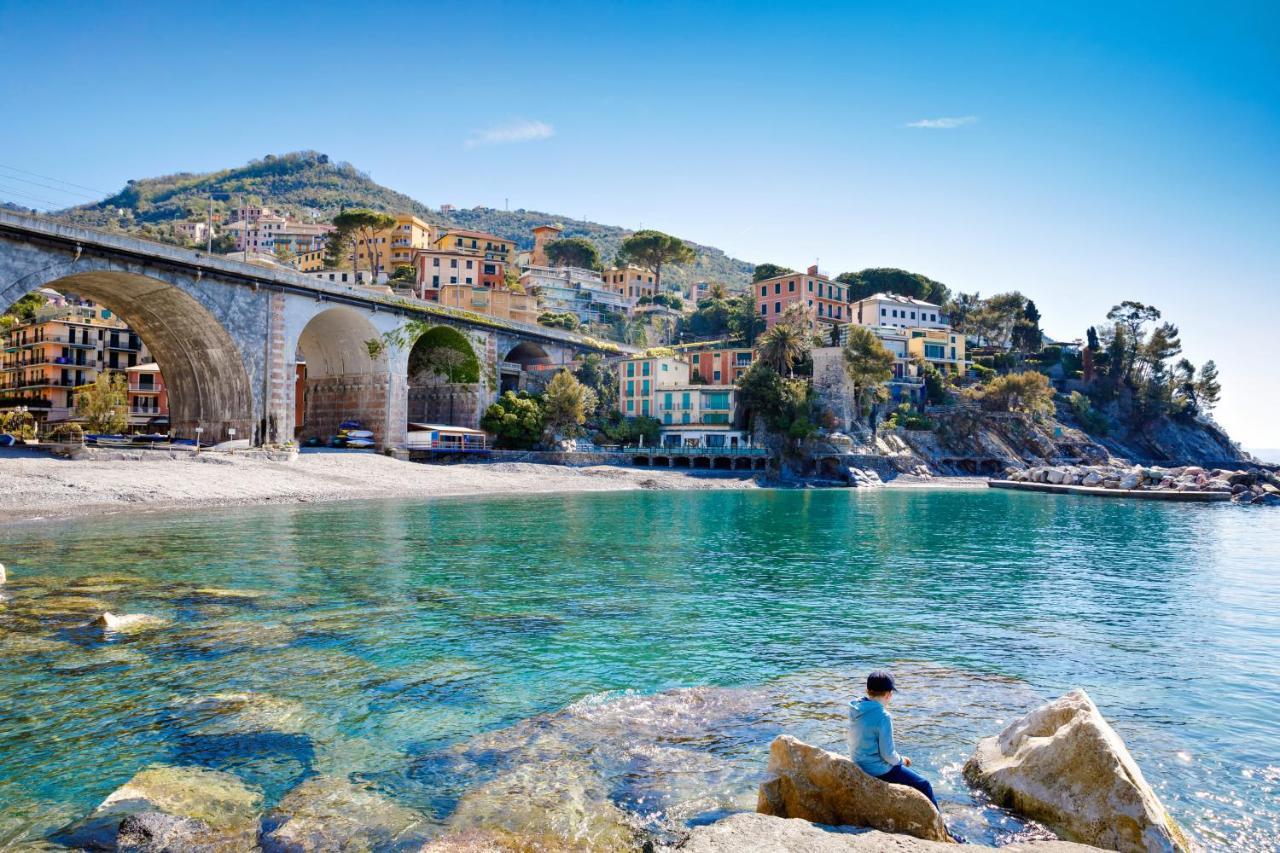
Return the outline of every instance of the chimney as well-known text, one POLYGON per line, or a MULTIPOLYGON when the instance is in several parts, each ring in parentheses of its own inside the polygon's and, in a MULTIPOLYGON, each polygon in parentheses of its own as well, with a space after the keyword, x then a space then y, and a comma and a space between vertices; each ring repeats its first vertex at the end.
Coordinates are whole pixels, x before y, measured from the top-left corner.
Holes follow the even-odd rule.
POLYGON ((807 270, 807 274, 811 276, 817 276, 819 273, 817 264, 809 266, 807 270))

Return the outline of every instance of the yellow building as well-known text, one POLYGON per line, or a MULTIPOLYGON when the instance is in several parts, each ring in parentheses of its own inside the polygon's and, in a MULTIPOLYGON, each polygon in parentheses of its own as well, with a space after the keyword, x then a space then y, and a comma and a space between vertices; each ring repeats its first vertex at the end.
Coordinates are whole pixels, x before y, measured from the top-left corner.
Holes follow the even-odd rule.
POLYGON ((317 249, 310 251, 302 252, 292 256, 286 261, 287 265, 301 272, 316 272, 324 269, 326 249, 317 249))
POLYGON ((727 448, 745 447, 748 441, 742 431, 734 430, 736 391, 732 386, 701 384, 690 380, 699 378, 691 372, 690 363, 674 356, 641 356, 619 362, 619 407, 625 417, 654 417, 660 422, 661 441, 664 446, 727 448))
POLYGON ((436 238, 433 245, 437 249, 481 255, 487 259, 501 262, 505 264, 510 262, 514 248, 514 242, 485 232, 455 229, 447 232, 436 238))
POLYGON ((632 300, 647 296, 651 298, 656 295, 656 277, 652 271, 632 265, 607 269, 602 273, 602 277, 607 287, 617 293, 632 300))
POLYGON ((437 299, 441 305, 470 311, 521 323, 536 324, 539 316, 537 298, 510 290, 463 284, 443 284, 438 288, 437 299))
POLYGON ((395 225, 388 229, 376 232, 369 241, 357 236, 355 243, 355 255, 357 266, 390 275, 398 266, 413 265, 414 250, 432 247, 435 236, 435 227, 411 214, 397 214, 395 225))
POLYGON ((907 330, 909 337, 907 342, 909 355, 914 358, 919 358, 933 365, 943 372, 964 373, 967 368, 964 335, 956 332, 949 328, 915 328, 907 330))

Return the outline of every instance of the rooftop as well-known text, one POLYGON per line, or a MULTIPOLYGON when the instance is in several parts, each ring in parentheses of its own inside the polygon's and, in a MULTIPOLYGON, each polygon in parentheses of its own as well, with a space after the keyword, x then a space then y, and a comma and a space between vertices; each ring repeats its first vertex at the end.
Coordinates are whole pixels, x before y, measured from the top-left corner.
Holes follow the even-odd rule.
POLYGON ((857 301, 885 301, 917 307, 936 309, 940 310, 940 306, 933 303, 931 303, 908 296, 900 294, 893 294, 885 292, 880 292, 857 301))

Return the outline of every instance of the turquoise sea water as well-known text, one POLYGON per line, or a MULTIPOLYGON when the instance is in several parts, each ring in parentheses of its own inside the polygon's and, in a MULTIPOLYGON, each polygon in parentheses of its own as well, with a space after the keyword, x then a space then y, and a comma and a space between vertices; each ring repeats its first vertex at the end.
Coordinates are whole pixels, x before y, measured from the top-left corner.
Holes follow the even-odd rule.
POLYGON ((659 835, 737 808, 751 808, 771 738, 786 731, 837 750, 843 747, 843 704, 874 665, 894 667, 903 690, 894 707, 902 750, 935 779, 953 824, 973 837, 998 842, 1038 831, 986 805, 965 788, 959 769, 976 741, 1045 699, 1082 685, 1117 728, 1174 816, 1210 848, 1280 849, 1280 511, 1225 505, 1178 505, 991 491, 847 491, 653 492, 425 502, 378 502, 142 516, 4 529, 0 557, 11 573, 0 610, 0 844, 48 832, 88 811, 139 769, 151 763, 194 764, 231 771, 264 790, 269 804, 306 776, 324 772, 364 781, 443 825, 463 798, 535 797, 568 778, 659 835), (82 627, 88 613, 105 605, 115 612, 156 614, 171 621, 161 629, 119 637, 82 627), (551 761, 556 773, 519 773, 551 761))

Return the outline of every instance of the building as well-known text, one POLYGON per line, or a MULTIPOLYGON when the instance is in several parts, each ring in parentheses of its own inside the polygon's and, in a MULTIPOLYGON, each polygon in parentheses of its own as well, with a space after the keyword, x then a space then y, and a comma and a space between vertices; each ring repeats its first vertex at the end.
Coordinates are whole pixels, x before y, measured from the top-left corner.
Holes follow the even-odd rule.
POLYGON ((449 231, 436 238, 433 244, 434 248, 468 253, 481 256, 505 264, 510 262, 514 249, 514 242, 485 232, 456 229, 449 231))
POLYGON ((544 267, 551 266, 546 254, 546 245, 559 239, 564 229, 557 225, 541 225, 532 229, 534 236, 534 247, 529 257, 528 266, 540 266, 544 267))
POLYGON ((521 323, 536 324, 540 313, 537 298, 508 289, 462 284, 443 284, 433 296, 441 305, 470 311, 521 323))
MULTIPOLYGON (((867 326, 880 340, 882 344, 894 357, 893 376, 886 384, 892 403, 909 403, 918 404, 923 401, 923 379, 920 375, 911 348, 911 335, 905 330, 890 326, 867 326)), ((841 328, 840 341, 841 348, 848 343, 848 327, 858 324, 847 324, 841 328)))
POLYGON ((355 247, 354 256, 357 267, 364 267, 390 275, 398 266, 413 265, 416 250, 431 248, 435 237, 435 227, 411 214, 397 214, 395 226, 376 232, 367 239, 358 235, 354 241, 355 247))
POLYGON ((286 260, 287 265, 301 272, 307 273, 323 271, 325 266, 327 251, 322 248, 296 254, 286 260))
POLYGON ((640 356, 619 362, 619 403, 622 414, 627 417, 654 417, 660 422, 660 441, 665 447, 741 448, 749 444, 743 431, 734 430, 736 390, 730 386, 701 384, 693 381, 689 362, 675 356, 640 356))
POLYGON ((651 298, 657 294, 656 277, 652 271, 631 265, 606 269, 602 274, 602 280, 609 289, 631 300, 637 300, 646 296, 651 298))
POLYGON ((929 328, 944 329, 949 328, 948 321, 940 306, 907 296, 881 292, 849 305, 849 320, 860 325, 869 326, 888 326, 900 328, 929 328))
POLYGON ((49 302, 37 311, 34 320, 16 324, 0 335, 0 410, 9 411, 25 405, 38 421, 52 423, 76 418, 75 388, 92 382, 104 370, 123 371, 151 359, 140 339, 108 309, 87 301, 65 298, 54 293, 49 302))
POLYGON ((210 235, 210 230, 206 221, 200 220, 186 220, 175 223, 175 230, 189 241, 196 244, 201 244, 206 243, 210 235))
POLYGON ((370 270, 362 269, 357 271, 349 270, 322 270, 305 273, 310 277, 331 283, 350 285, 372 286, 381 282, 373 276, 370 270))
POLYGON ((689 361, 693 381, 710 385, 733 385, 750 368, 754 358, 754 351, 749 348, 734 348, 710 346, 693 348, 683 348, 680 355, 689 361))
POLYGON ((610 314, 631 314, 634 309, 634 301, 606 288, 600 274, 592 270, 570 267, 529 266, 521 275, 520 282, 526 292, 536 295, 543 311, 559 313, 572 313, 583 323, 605 321, 610 314))
POLYGON ((505 265, 468 252, 434 248, 414 250, 413 261, 419 296, 424 299, 435 299, 439 290, 448 285, 487 287, 493 289, 502 289, 505 285, 505 265))
POLYGON ((849 321, 849 307, 846 303, 847 285, 832 280, 819 272, 817 266, 810 266, 805 273, 790 273, 759 281, 752 285, 758 312, 765 319, 767 328, 771 328, 792 305, 802 305, 810 317, 810 328, 815 331, 822 327, 837 326, 849 321))
POLYGON ((270 212, 268 208, 241 208, 246 211, 257 210, 261 213, 255 217, 236 219, 222 226, 222 230, 235 239, 237 251, 259 253, 285 257, 323 249, 329 234, 334 230, 334 226, 320 223, 307 223, 270 212))
POLYGON ((128 384, 128 399, 129 423, 131 427, 167 428, 169 412, 168 405, 168 396, 158 364, 154 362, 146 362, 126 369, 128 384))
POLYGON ((913 359, 920 359, 947 373, 964 374, 968 368, 965 336, 947 328, 915 328, 908 330, 908 352, 913 359))

